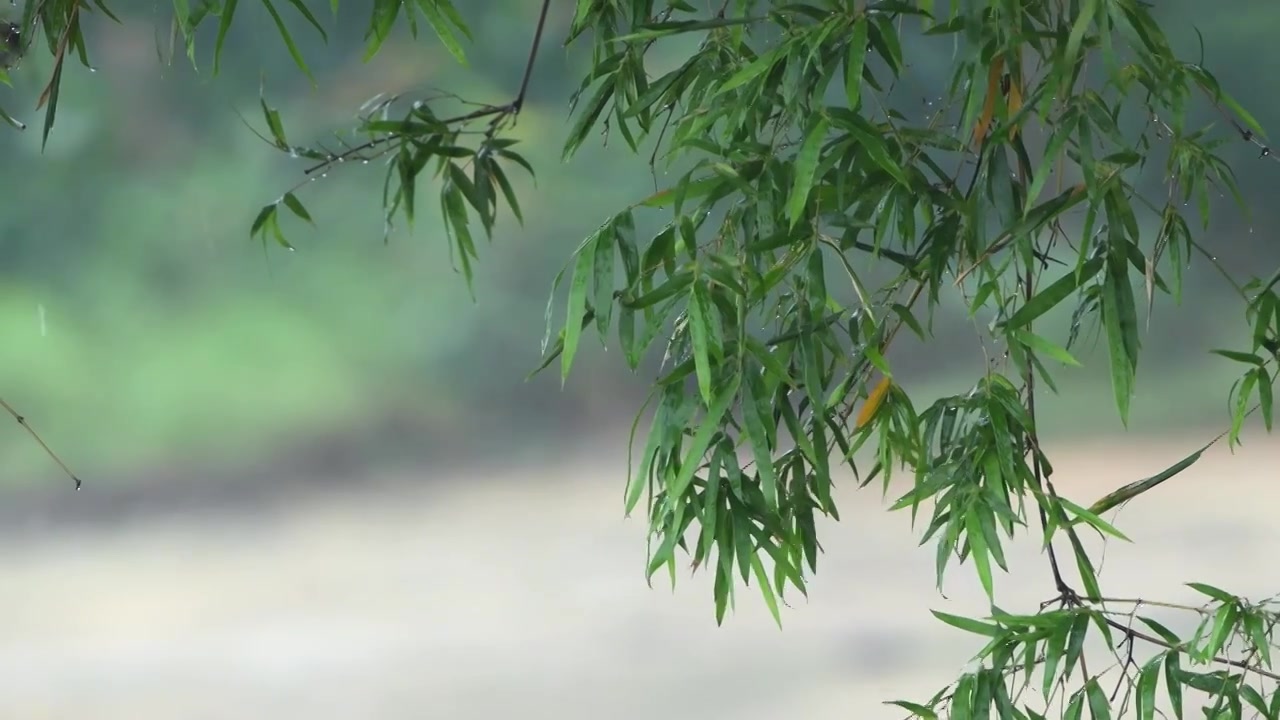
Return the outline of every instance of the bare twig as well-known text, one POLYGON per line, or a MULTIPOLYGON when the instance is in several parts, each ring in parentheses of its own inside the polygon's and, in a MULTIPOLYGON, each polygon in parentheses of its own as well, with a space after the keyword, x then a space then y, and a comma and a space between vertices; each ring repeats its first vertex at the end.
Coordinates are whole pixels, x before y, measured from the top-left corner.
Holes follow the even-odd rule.
POLYGON ((0 397, 0 406, 12 416, 31 436, 42 448, 49 457, 73 480, 75 489, 80 490, 83 482, 69 468, 30 425, 26 420, 24 416, 19 413, 4 399, 0 397))

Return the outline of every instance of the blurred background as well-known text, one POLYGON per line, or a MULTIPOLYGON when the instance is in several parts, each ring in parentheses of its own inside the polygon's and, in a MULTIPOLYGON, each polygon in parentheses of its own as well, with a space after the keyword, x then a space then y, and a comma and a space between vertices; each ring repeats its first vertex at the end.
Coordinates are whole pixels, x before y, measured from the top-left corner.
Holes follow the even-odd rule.
MULTIPOLYGON (((617 355, 589 345, 564 390, 554 373, 523 380, 537 362, 549 283, 574 246, 613 211, 653 190, 647 159, 594 141, 569 164, 559 162, 568 106, 588 59, 559 46, 573 5, 557 2, 518 135, 539 177, 519 183, 525 226, 506 218, 482 253, 471 300, 428 201, 415 229, 382 241, 381 167, 348 167, 302 190, 319 227, 288 226, 296 253, 250 241, 247 227, 259 208, 298 182, 305 166, 259 141, 240 119, 260 125, 260 86, 298 144, 349 126, 358 105, 378 93, 452 91, 482 102, 507 101, 518 84, 538 4, 477 0, 459 5, 479 42, 469 47, 471 69, 459 68, 434 39, 399 33, 373 61, 362 62, 365 9, 347 4, 326 46, 299 24, 295 32, 319 82, 313 88, 296 69, 258 3, 243 4, 217 79, 206 51, 190 64, 158 60, 170 18, 167 4, 118 4, 123 26, 94 15, 89 32, 94 71, 69 68, 52 139, 42 154, 34 102, 48 74, 45 57, 28 58, 0 103, 34 129, 0 132, 0 333, 0 396, 16 407, 87 483, 79 493, 16 424, 0 432, 0 624, 0 716, 18 718, 459 718, 718 717, 901 717, 881 700, 926 697, 954 677, 978 643, 932 619, 926 610, 981 611, 967 567, 953 571, 941 596, 933 586, 933 557, 904 513, 888 514, 879 491, 843 488, 843 523, 826 527, 825 555, 809 599, 793 598, 780 633, 751 591, 740 595, 737 614, 716 628, 709 584, 701 576, 649 589, 643 579, 645 522, 620 516, 628 429, 650 375, 631 376, 617 355)), ((1182 307, 1158 301, 1148 327, 1131 428, 1120 426, 1105 373, 1105 351, 1081 353, 1088 369, 1060 374, 1063 391, 1041 410, 1060 490, 1081 503, 1174 463, 1228 426, 1226 395, 1240 368, 1206 350, 1245 344, 1242 302, 1209 263, 1193 262, 1182 307)), ((1225 447, 1118 518, 1136 545, 1107 547, 1103 581, 1115 592, 1188 600, 1183 581, 1201 579, 1244 594, 1276 591, 1252 570, 1278 550, 1275 442, 1254 433, 1233 456, 1225 447)), ((1201 32, 1207 65, 1265 126, 1280 134, 1280 103, 1258 70, 1280 61, 1269 31, 1280 23, 1280 4, 1177 0, 1159 10, 1184 57, 1197 58, 1201 32)), ((1249 216, 1223 201, 1203 239, 1228 271, 1268 276, 1277 265, 1275 184, 1280 168, 1242 142, 1226 149, 1252 211, 1249 216)), ((960 299, 951 297, 934 320, 940 347, 890 358, 918 400, 966 390, 984 363, 960 299)), ((1033 547, 1022 547, 999 590, 1005 608, 1027 610, 1053 593, 1033 547)), ((946 53, 920 59, 920 83, 949 74, 946 53)))

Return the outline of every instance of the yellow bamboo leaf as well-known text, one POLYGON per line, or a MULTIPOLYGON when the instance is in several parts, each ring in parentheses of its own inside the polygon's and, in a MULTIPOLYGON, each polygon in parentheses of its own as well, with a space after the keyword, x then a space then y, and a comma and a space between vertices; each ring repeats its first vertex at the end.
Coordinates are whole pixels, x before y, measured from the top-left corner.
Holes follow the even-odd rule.
POLYGON ((996 56, 989 67, 987 92, 982 112, 974 129, 974 136, 973 141, 976 149, 980 149, 994 116, 996 100, 1001 97, 1001 79, 1003 74, 1004 64, 1003 56, 996 56))
MULTIPOLYGON (((1021 92, 1021 80, 1016 71, 1011 73, 1010 85, 1007 97, 1007 113, 1010 120, 1023 108, 1023 96, 1021 92)), ((1016 139, 1019 127, 1015 124, 1010 127, 1009 133, 1009 137, 1011 141, 1016 139)))
POLYGON ((855 429, 861 429, 873 419, 885 400, 892 383, 888 376, 881 379, 871 392, 858 414, 855 423, 855 429))

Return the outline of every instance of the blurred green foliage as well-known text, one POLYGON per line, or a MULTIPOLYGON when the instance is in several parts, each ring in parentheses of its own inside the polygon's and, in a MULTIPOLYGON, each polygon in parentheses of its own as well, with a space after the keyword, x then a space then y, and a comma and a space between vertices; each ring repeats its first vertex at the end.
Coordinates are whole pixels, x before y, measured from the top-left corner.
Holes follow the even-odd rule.
MULTIPOLYGON (((296 253, 252 243, 245 232, 256 210, 297 183, 306 162, 280 155, 246 129, 238 112, 262 132, 257 103, 262 86, 296 138, 310 140, 347 125, 360 103, 378 93, 465 89, 468 98, 502 102, 517 87, 537 7, 505 0, 460 4, 476 38, 461 69, 428 32, 415 41, 397 30, 374 60, 363 61, 363 11, 346 4, 327 42, 300 27, 294 35, 316 78, 315 87, 297 70, 261 6, 242 7, 215 78, 210 77, 211 52, 197 52, 197 73, 180 57, 166 64, 168 16, 157 10, 121 6, 120 26, 97 14, 86 22, 95 73, 68 62, 55 130, 42 153, 36 99, 52 65, 33 53, 0 103, 32 129, 0 132, 4 210, 0 215, 0 395, 18 407, 69 463, 85 476, 131 478, 151 467, 245 464, 297 447, 338 441, 356 449, 378 441, 393 426, 400 451, 422 454, 481 445, 483 436, 533 442, 583 425, 576 415, 630 417, 644 384, 586 347, 583 374, 562 393, 551 377, 521 382, 537 360, 546 287, 571 249, 614 209, 642 196, 656 185, 642 158, 589 140, 570 166, 558 162, 568 118, 567 100, 581 74, 584 59, 546 46, 516 132, 538 175, 536 183, 514 175, 527 223, 501 218, 493 247, 481 247, 475 303, 453 268, 433 202, 425 202, 415 229, 382 241, 381 168, 346 167, 302 189, 318 227, 290 226, 296 253)), ((1225 416, 1220 399, 1235 370, 1220 361, 1177 355, 1188 334, 1228 344, 1247 329, 1221 325, 1212 290, 1173 327, 1152 322, 1154 356, 1134 407, 1137 428, 1170 428, 1225 416)), ((1280 128, 1280 102, 1258 85, 1258 72, 1279 52, 1262 31, 1280 21, 1280 5, 1234 2, 1232 13, 1181 0, 1166 9, 1175 39, 1194 49, 1199 28, 1223 83, 1245 96, 1263 126, 1280 128)), ((1250 222, 1221 211, 1220 260, 1228 266, 1280 260, 1267 229, 1277 226, 1264 179, 1274 168, 1244 147, 1233 157, 1255 215, 1250 222)), ((5 483, 24 483, 57 471, 20 429, 0 433, 5 483)), ((1108 403, 1107 378, 1087 376, 1070 396, 1049 401, 1048 429, 1073 432, 1075 413, 1108 403)), ((970 371, 924 361, 908 370, 939 389, 970 371)), ((571 8, 558 8, 550 20, 552 41, 562 38, 571 8)), ((1188 281, 1215 289, 1220 281, 1201 265, 1188 281)))

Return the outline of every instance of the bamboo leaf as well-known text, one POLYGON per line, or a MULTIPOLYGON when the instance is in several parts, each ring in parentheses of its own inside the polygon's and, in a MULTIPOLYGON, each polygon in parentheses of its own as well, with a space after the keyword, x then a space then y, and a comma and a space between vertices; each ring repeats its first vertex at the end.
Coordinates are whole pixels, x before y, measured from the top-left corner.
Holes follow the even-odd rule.
POLYGON ((707 289, 700 283, 693 283, 689 299, 688 324, 692 345, 698 387, 705 404, 711 406, 713 390, 712 384, 710 342, 709 336, 712 332, 707 314, 709 310, 709 302, 705 297, 707 289))
POLYGON ((576 261, 570 283, 567 307, 561 369, 562 385, 566 382, 579 345, 582 330, 581 319, 585 315, 588 286, 594 270, 595 255, 599 242, 592 242, 583 246, 576 261))
POLYGON ((1099 515, 1112 509, 1155 487, 1185 470, 1197 462, 1203 454, 1214 443, 1210 443, 1157 474, 1150 477, 1127 484, 1096 501, 1089 507, 1089 511, 1095 515, 1099 515))
POLYGON ((883 403, 893 382, 890 377, 884 375, 869 394, 858 414, 855 421, 855 428, 860 430, 869 424, 875 417, 883 403))
POLYGON ((793 229, 803 215, 811 192, 819 160, 819 154, 829 126, 828 121, 824 116, 819 115, 809 130, 795 160, 793 182, 787 205, 787 217, 790 225, 793 229))
POLYGON ((1104 266, 1104 258, 1096 258, 1086 262, 1079 272, 1069 272, 1035 294, 1010 317, 1004 324, 1006 330, 1012 330, 1029 324, 1055 307, 1096 275, 1104 266))
POLYGON ((1103 318, 1109 353, 1112 382, 1117 407, 1123 423, 1128 424, 1130 405, 1134 390, 1138 325, 1135 308, 1133 292, 1126 271, 1127 263, 1117 261, 1109 263, 1110 267, 1103 285, 1103 318))
POLYGON ((283 19, 271 0, 261 0, 276 26, 279 34, 284 42, 287 50, 297 66, 311 81, 314 86, 316 81, 296 44, 283 19))

